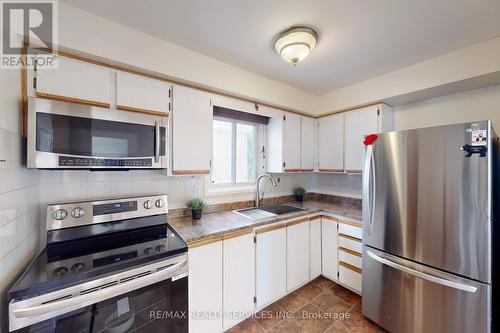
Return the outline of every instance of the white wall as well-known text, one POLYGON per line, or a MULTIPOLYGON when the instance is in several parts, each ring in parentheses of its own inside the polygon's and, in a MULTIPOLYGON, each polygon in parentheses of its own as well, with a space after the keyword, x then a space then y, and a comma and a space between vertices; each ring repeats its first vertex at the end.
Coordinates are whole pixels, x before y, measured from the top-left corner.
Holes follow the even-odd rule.
POLYGON ((38 170, 29 170, 23 167, 24 155, 22 147, 23 143, 20 132, 20 107, 21 95, 20 74, 19 70, 2 70, 0 74, 0 219, 0 331, 4 330, 7 324, 7 292, 13 282, 32 258, 38 252, 38 192, 39 174, 38 170))
POLYGON ((483 120, 491 120, 499 133, 500 129, 500 85, 496 85, 432 99, 428 100, 394 107, 394 125, 396 130, 400 130, 456 123, 483 120))

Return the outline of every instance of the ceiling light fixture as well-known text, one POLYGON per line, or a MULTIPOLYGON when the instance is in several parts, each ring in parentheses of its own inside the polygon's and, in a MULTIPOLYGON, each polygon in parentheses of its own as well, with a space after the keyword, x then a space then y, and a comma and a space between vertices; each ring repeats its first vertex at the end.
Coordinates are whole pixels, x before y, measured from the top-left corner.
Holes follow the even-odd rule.
POLYGON ((305 27, 294 27, 280 33, 275 40, 274 45, 276 52, 286 61, 295 65, 299 62, 306 58, 315 47, 317 43, 318 35, 315 30, 305 27))

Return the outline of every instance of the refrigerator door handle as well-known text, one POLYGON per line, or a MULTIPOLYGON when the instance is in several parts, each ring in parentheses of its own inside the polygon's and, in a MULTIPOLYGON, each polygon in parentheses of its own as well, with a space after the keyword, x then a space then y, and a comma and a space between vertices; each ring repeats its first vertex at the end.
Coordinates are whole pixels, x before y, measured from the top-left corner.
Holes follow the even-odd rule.
POLYGON ((373 231, 373 223, 374 217, 373 210, 375 203, 376 184, 375 179, 375 169, 373 151, 373 146, 368 144, 367 149, 367 154, 365 157, 365 162, 363 176, 363 202, 365 202, 367 206, 366 214, 368 219, 369 228, 368 228, 370 236, 373 231), (373 176, 371 175, 373 171, 373 176))
POLYGON ((429 274, 407 267, 403 265, 382 257, 376 254, 371 250, 367 250, 368 256, 382 264, 403 272, 424 280, 445 286, 456 289, 464 291, 471 293, 476 293, 477 287, 472 286, 456 281, 450 279, 444 278, 429 274))

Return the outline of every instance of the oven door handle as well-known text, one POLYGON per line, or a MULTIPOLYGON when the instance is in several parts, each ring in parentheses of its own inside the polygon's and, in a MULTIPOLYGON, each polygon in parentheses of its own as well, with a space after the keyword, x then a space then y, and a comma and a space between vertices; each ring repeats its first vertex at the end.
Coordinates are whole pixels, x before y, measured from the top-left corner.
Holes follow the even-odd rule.
POLYGON ((155 155, 154 159, 155 163, 158 163, 159 161, 160 149, 160 126, 158 121, 155 121, 155 155))
POLYGON ((80 308, 108 299, 118 296, 123 294, 161 281, 170 278, 178 270, 182 267, 187 264, 187 259, 180 262, 153 273, 124 282, 115 284, 109 287, 84 294, 48 303, 25 308, 17 309, 11 313, 17 318, 23 318, 39 316, 49 313, 63 311, 65 312, 80 308))

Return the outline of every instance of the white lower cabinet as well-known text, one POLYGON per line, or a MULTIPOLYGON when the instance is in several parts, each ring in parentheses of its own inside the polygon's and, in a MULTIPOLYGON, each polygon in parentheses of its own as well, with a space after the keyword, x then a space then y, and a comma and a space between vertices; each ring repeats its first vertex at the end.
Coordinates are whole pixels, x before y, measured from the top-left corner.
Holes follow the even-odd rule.
POLYGON ((263 306, 282 297, 286 292, 286 235, 287 237, 285 224, 273 226, 256 230, 256 288, 257 308, 259 309, 263 306))
POLYGON ((362 228, 356 224, 348 221, 340 220, 339 218, 339 235, 338 239, 339 245, 339 282, 344 285, 359 293, 362 291, 362 228))
POLYGON ((251 315, 254 310, 255 282, 255 253, 254 236, 253 232, 235 237, 230 236, 223 240, 223 328, 225 331, 251 315))
POLYGON ((310 278, 311 280, 321 275, 322 271, 321 266, 322 265, 321 260, 322 255, 321 254, 322 250, 321 248, 322 244, 321 233, 321 216, 316 217, 311 219, 309 223, 309 240, 310 248, 309 252, 310 258, 310 278))
POLYGON ((286 229, 287 233, 286 245, 287 251, 286 255, 287 267, 287 291, 290 291, 309 281, 310 257, 309 221, 307 217, 296 221, 289 222, 289 224, 286 229))
POLYGON ((323 216, 321 225, 322 229, 321 233, 322 239, 322 274, 329 279, 337 281, 338 277, 338 246, 337 223, 336 219, 327 216, 323 216))
POLYGON ((222 274, 223 270, 222 241, 216 242, 189 249, 188 253, 189 261, 189 282, 188 286, 189 290, 189 310, 191 315, 189 321, 189 332, 194 333, 199 332, 204 333, 219 332, 223 331, 221 314, 223 307, 223 278, 222 274))
POLYGON ((362 290, 362 279, 361 270, 355 267, 349 266, 342 262, 340 262, 339 269, 339 282, 348 287, 361 294, 362 290))

